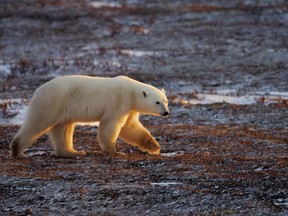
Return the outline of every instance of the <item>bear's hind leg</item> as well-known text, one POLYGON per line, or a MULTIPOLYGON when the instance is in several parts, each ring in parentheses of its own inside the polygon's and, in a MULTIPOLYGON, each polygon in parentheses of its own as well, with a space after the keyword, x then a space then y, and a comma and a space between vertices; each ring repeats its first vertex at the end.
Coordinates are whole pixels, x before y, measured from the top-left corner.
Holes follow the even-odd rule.
POLYGON ((27 148, 33 145, 33 144, 37 139, 39 137, 45 133, 49 130, 49 128, 43 129, 45 130, 40 130, 39 128, 35 129, 31 128, 28 129, 26 125, 23 125, 23 126, 15 136, 12 141, 10 145, 11 150, 11 154, 13 158, 24 158, 28 157, 24 152, 27 148))
POLYGON ((49 137, 53 145, 55 150, 56 156, 65 157, 73 157, 85 155, 85 151, 78 151, 74 150, 73 145, 74 124, 61 124, 54 127, 53 127, 49 133, 49 137))
POLYGON ((32 146, 33 142, 33 140, 26 137, 26 139, 23 137, 19 136, 15 136, 12 141, 10 145, 11 151, 11 156, 14 158, 26 158, 29 156, 24 153, 24 152, 28 147, 32 146))

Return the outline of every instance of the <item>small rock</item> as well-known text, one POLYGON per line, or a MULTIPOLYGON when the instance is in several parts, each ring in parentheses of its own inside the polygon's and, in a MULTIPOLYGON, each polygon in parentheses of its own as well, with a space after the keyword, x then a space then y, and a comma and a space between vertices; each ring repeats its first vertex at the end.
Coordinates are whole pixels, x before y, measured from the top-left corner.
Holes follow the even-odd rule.
POLYGON ((10 89, 10 91, 15 91, 17 89, 16 86, 11 86, 10 89))

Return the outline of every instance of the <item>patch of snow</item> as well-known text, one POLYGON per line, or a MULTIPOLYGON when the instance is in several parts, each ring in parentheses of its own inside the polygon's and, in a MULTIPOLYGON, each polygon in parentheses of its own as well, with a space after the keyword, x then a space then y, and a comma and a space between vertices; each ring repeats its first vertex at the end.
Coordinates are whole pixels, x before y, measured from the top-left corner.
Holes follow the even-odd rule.
POLYGON ((256 171, 260 171, 264 170, 264 167, 259 167, 254 170, 256 171))
POLYGON ((279 198, 274 201, 274 205, 279 206, 283 206, 287 208, 288 206, 288 198, 279 198))
POLYGON ((32 153, 31 151, 27 154, 30 156, 36 156, 37 155, 38 156, 43 155, 47 153, 47 151, 41 150, 36 150, 38 151, 33 151, 32 153))
POLYGON ((220 89, 222 90, 217 90, 217 94, 224 95, 234 95, 238 92, 237 91, 236 89, 220 89))
POLYGON ((149 183, 153 186, 161 186, 166 187, 178 185, 182 185, 182 183, 176 182, 160 182, 158 183, 149 183))
POLYGON ((198 104, 207 104, 222 103, 226 103, 240 105, 251 105, 256 103, 256 99, 250 96, 243 96, 239 97, 233 96, 228 96, 213 94, 196 94, 194 95, 198 98, 194 99, 188 99, 178 98, 173 101, 178 102, 184 105, 187 104, 197 105, 198 104))
POLYGON ((257 171, 261 171, 266 170, 269 168, 266 166, 259 166, 261 167, 257 167, 253 170, 257 171))
POLYGON ((81 49, 85 51, 94 50, 98 50, 99 48, 98 44, 94 43, 89 43, 91 44, 88 44, 81 49))
POLYGON ((94 59, 93 61, 93 65, 96 66, 100 64, 100 62, 98 60, 94 59))
POLYGON ((122 6, 118 3, 114 2, 115 3, 109 2, 111 3, 106 2, 95 1, 88 3, 91 4, 89 5, 95 8, 111 7, 116 7, 114 8, 120 7, 122 6))
POLYGON ((1 113, 0 124, 8 124, 17 125, 22 123, 23 122, 26 115, 27 109, 27 101, 22 99, 10 99, 6 100, 0 100, 1 113))
POLYGON ((23 105, 25 106, 20 106, 19 108, 19 112, 15 117, 10 120, 8 120, 8 124, 9 123, 13 125, 18 125, 23 123, 28 109, 28 106, 23 105))
POLYGON ((166 157, 171 157, 177 155, 181 155, 185 152, 179 151, 175 151, 177 152, 170 152, 162 153, 159 155, 166 157))
POLYGON ((163 55, 159 52, 149 51, 133 50, 128 50, 129 49, 125 50, 121 50, 120 53, 131 56, 139 57, 150 56, 161 56, 163 55))
POLYGON ((11 73, 11 66, 8 64, 0 64, 0 77, 6 77, 10 75, 11 73))
POLYGON ((108 62, 109 66, 111 66, 117 68, 121 68, 122 66, 122 65, 119 61, 115 60, 110 61, 108 62))
POLYGON ((248 105, 255 104, 256 102, 255 98, 254 98, 250 96, 242 96, 238 97, 234 96, 230 96, 211 94, 200 94, 196 95, 198 96, 200 101, 205 104, 218 103, 225 103, 241 105, 248 105))
POLYGON ((281 92, 275 91, 271 91, 269 92, 256 92, 257 95, 261 95, 266 96, 266 95, 271 96, 275 96, 284 97, 288 99, 288 92, 281 92))
POLYGON ((288 92, 279 92, 275 91, 267 92, 257 92, 253 94, 249 95, 241 96, 233 96, 238 92, 234 90, 219 90, 221 91, 216 91, 214 94, 196 93, 194 98, 188 99, 181 97, 176 97, 173 102, 179 103, 184 105, 191 104, 191 105, 204 104, 225 103, 239 105, 251 105, 255 104, 259 102, 263 102, 266 106, 267 105, 275 103, 280 103, 284 100, 288 100, 288 92))

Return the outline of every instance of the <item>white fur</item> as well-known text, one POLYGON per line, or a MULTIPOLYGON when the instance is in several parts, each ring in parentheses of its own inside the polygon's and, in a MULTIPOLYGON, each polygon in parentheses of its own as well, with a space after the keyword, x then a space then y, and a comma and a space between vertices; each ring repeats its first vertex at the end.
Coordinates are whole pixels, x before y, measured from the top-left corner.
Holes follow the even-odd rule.
POLYGON ((168 114, 168 102, 164 91, 161 91, 154 87, 123 76, 112 78, 104 78, 74 75, 76 76, 65 76, 56 78, 44 84, 36 90, 29 106, 27 117, 11 144, 13 158, 21 157, 25 157, 24 151, 29 147, 43 134, 49 132, 49 136, 54 147, 57 156, 62 156, 71 157, 85 154, 85 152, 78 152, 73 149, 73 140, 74 124, 78 122, 91 122, 100 121, 98 133, 98 142, 103 151, 109 154, 116 154, 115 144, 118 137, 142 150, 152 154, 160 154, 160 146, 147 129, 143 127, 139 120, 139 113, 163 116, 168 114))

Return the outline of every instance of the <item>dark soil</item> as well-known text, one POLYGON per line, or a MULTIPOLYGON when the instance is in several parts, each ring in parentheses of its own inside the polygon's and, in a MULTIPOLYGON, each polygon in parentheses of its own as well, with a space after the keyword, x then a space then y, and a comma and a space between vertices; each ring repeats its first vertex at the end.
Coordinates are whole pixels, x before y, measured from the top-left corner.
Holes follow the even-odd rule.
MULTIPOLYGON (((0 65, 10 69, 10 74, 0 70, 0 99, 20 98, 29 99, 37 87, 56 76, 68 74, 84 74, 96 76, 112 76, 123 74, 166 90, 170 103, 171 116, 165 119, 145 116, 140 117, 143 123, 157 139, 161 145, 161 156, 151 156, 144 154, 119 140, 117 149, 127 155, 110 158, 102 154, 97 143, 97 128, 89 126, 77 127, 74 136, 75 149, 86 151, 87 156, 71 159, 55 157, 48 137, 43 135, 28 151, 29 159, 15 160, 9 156, 9 144, 20 126, 16 125, 0 125, 0 215, 283 215, 288 215, 288 100, 281 98, 274 103, 266 103, 265 93, 256 104, 240 105, 221 103, 192 105, 174 99, 191 99, 198 93, 211 93, 231 88, 231 95, 238 96, 252 95, 261 92, 288 92, 288 19, 287 15, 288 5, 285 1, 192 1, 172 1, 164 4, 160 1, 122 1, 117 7, 107 6, 101 9, 93 8, 88 1, 43 1, 39 0, 23 1, 0 1, 0 65), (130 55, 127 50, 137 52, 130 55)), ((5 118, 3 107, 2 111, 0 117, 5 118)))

